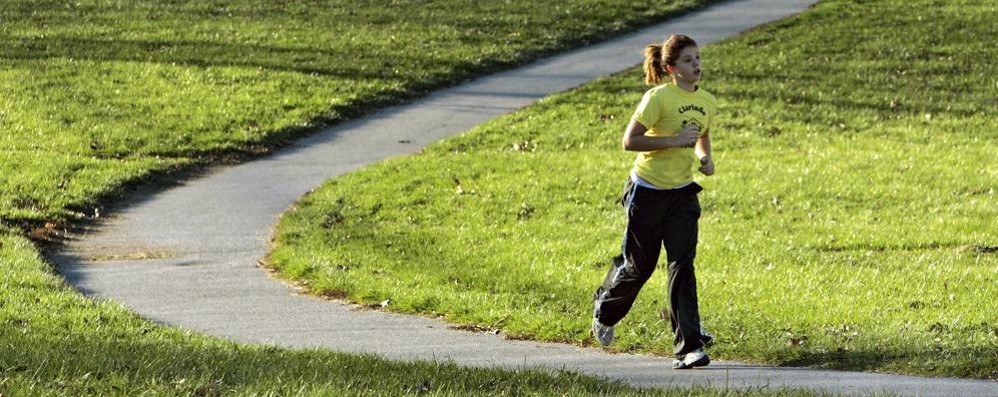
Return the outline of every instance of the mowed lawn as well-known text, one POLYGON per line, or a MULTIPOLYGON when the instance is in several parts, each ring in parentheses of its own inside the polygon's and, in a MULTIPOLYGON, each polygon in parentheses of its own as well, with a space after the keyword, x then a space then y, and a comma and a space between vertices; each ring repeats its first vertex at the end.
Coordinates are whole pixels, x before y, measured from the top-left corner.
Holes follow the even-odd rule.
MULTIPOLYGON (((395 395, 402 394, 611 395, 688 395, 689 390, 643 391, 576 375, 543 371, 470 370, 444 363, 397 363, 369 357, 251 345, 240 345, 151 323, 112 302, 96 302, 80 295, 55 274, 23 230, 48 224, 47 231, 97 217, 100 209, 132 183, 206 164, 242 159, 262 153, 324 125, 424 94, 427 90, 624 31, 704 2, 690 1, 637 4, 621 1, 567 1, 554 5, 522 1, 490 3, 440 2, 229 1, 115 2, 83 0, 74 2, 4 0, 0 6, 0 395, 395 395)), ((755 395, 808 395, 796 392, 766 391, 755 395)), ((732 392, 698 389, 692 392, 721 396, 732 392)))
POLYGON ((711 0, 676 0, 640 3, 617 0, 569 0, 552 4, 524 0, 493 2, 439 1, 374 1, 300 0, 273 2, 254 0, 143 1, 115 2, 101 1, 5 0, 0 8, 0 222, 7 225, 52 223, 58 225, 90 217, 128 184, 209 162, 214 163, 257 155, 325 125, 368 112, 483 73, 509 67, 561 49, 571 48, 696 8, 711 0))
MULTIPOLYGON (((785 365, 998 379, 998 198, 998 130, 998 52, 992 42, 998 33, 996 4, 977 1, 829 1, 802 15, 702 49, 705 87, 719 98, 722 113, 712 133, 718 175, 701 179, 703 214, 697 265, 703 323, 718 339, 712 357, 785 365)), ((306 283, 315 294, 368 303, 388 301, 387 310, 443 317, 448 321, 498 330, 505 336, 594 345, 589 329, 593 293, 619 248, 625 218, 617 200, 634 155, 620 150, 620 135, 645 89, 637 69, 550 98, 408 157, 390 160, 328 182, 298 204, 281 222, 270 264, 287 278, 306 283)), ((659 272, 645 288, 630 315, 619 324, 613 350, 670 354, 672 338, 661 313, 667 304, 665 272, 659 272)))
MULTIPOLYGON (((575 374, 545 370, 467 369, 448 362, 394 362, 370 355, 351 355, 324 350, 286 349, 274 346, 238 344, 149 322, 112 302, 96 302, 81 295, 49 272, 49 266, 38 256, 31 242, 21 236, 1 235, 0 256, 3 271, 0 275, 0 394, 7 396, 382 396, 415 395, 446 396, 490 395, 669 396, 701 395, 714 397, 743 395, 734 390, 702 388, 639 389, 575 374)), ((747 395, 762 397, 802 397, 822 395, 811 392, 784 390, 756 390, 747 395)))

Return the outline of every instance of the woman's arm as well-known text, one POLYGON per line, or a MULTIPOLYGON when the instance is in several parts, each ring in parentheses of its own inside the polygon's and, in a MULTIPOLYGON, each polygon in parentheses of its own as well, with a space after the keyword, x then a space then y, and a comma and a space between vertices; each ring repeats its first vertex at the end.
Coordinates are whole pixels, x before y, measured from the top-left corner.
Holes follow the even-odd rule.
POLYGON ((698 134, 697 127, 691 124, 685 128, 677 135, 669 137, 651 137, 646 135, 648 129, 639 122, 632 119, 628 125, 623 136, 622 144, 624 149, 628 151, 636 151, 643 152, 659 150, 671 147, 678 147, 690 145, 697 141, 698 134))
POLYGON ((709 129, 698 139, 695 149, 695 152, 699 160, 701 165, 699 168, 700 172, 708 176, 713 175, 715 170, 711 155, 711 146, 709 134, 709 129))

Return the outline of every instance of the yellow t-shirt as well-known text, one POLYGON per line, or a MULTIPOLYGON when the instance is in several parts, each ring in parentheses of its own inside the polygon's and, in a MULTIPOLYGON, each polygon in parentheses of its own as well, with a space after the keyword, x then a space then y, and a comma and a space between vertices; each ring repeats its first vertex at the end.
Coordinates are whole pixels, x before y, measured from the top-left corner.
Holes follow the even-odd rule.
MULTIPOLYGON (((717 108, 716 98, 702 88, 690 93, 670 83, 655 87, 647 91, 632 118, 648 129, 647 136, 656 137, 676 136, 689 123, 698 124, 701 134, 709 130, 713 123, 717 108)), ((634 169, 639 177, 660 188, 672 188, 692 182, 694 165, 699 165, 694 149, 695 143, 682 147, 672 147, 650 152, 640 152, 637 156, 634 169)))

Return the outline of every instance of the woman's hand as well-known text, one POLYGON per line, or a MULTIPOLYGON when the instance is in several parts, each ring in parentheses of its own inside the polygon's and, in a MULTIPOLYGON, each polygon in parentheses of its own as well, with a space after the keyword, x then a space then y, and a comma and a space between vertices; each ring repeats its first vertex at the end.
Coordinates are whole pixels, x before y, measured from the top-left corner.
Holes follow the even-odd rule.
POLYGON ((664 137, 660 136, 647 136, 648 129, 638 121, 632 119, 629 124, 623 136, 622 142, 624 150, 633 151, 650 152, 664 149, 672 147, 694 147, 697 143, 702 141, 706 136, 706 132, 702 135, 700 134, 699 127, 693 124, 687 125, 676 135, 664 137))
POLYGON ((674 137, 675 141, 675 146, 680 147, 690 146, 696 143, 700 136, 699 129, 695 124, 689 124, 684 128, 674 137))
POLYGON ((705 175, 709 176, 713 175, 715 171, 715 167, 713 162, 710 156, 705 156, 700 159, 700 164, 699 171, 705 175))

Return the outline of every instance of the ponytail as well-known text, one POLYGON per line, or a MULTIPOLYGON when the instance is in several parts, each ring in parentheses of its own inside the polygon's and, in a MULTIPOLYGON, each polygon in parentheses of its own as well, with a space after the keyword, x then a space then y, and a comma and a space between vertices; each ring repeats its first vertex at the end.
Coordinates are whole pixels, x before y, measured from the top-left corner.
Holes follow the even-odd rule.
POLYGON ((661 84, 663 79, 669 74, 667 70, 668 65, 675 65, 681 50, 688 46, 697 46, 696 42, 691 38, 687 36, 674 34, 669 37, 661 44, 655 44, 649 45, 644 49, 645 62, 644 60, 645 82, 650 85, 656 86, 661 84))
POLYGON ((653 86, 658 86, 663 78, 667 73, 663 65, 662 59, 662 45, 653 44, 647 46, 644 50, 645 59, 644 64, 645 80, 646 84, 653 86))

